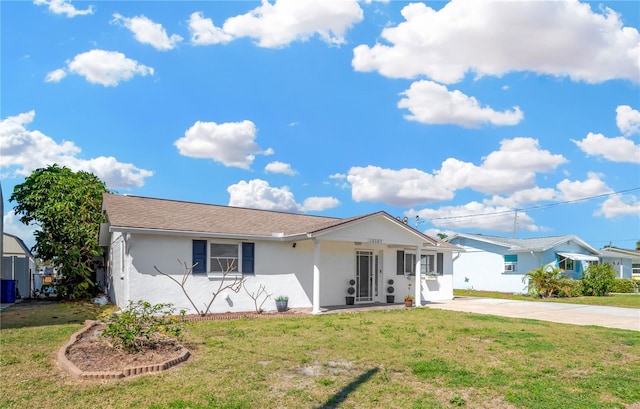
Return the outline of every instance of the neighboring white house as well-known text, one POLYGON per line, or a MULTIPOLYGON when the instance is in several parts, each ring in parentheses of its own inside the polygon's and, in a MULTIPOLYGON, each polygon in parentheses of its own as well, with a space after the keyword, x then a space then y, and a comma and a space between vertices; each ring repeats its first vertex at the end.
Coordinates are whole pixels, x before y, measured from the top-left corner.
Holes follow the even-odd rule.
MULTIPOLYGON (((392 287, 396 302, 402 303, 404 295, 411 294, 420 302, 452 299, 452 252, 458 249, 449 243, 429 237, 385 212, 380 212, 344 219, 131 196, 104 194, 103 206, 108 222, 101 226, 100 243, 107 248, 106 286, 111 301, 123 308, 131 301, 144 300, 154 304, 171 302, 177 308, 196 313, 179 286, 155 268, 180 280, 184 271, 181 262, 195 266, 186 283, 187 292, 198 306, 204 306, 222 279, 221 265, 234 264, 233 275, 245 278, 247 291, 256 292, 262 285, 273 298, 262 307, 266 310, 275 310, 275 298, 281 295, 289 297, 289 308, 311 308, 313 313, 321 313, 321 307, 345 305, 349 280, 354 280, 355 304, 387 303, 388 287, 392 287)), ((254 311, 254 300, 243 290, 237 293, 229 291, 216 299, 209 312, 254 311)))
POLYGON ((519 293, 527 293, 527 285, 523 281, 524 274, 532 270, 547 265, 559 268, 570 278, 580 278, 582 273, 589 265, 600 261, 600 253, 593 247, 574 235, 519 239, 473 234, 456 234, 446 239, 449 243, 457 245, 465 250, 454 257, 454 274, 453 285, 454 289, 467 289, 519 293))
POLYGON ((607 247, 600 250, 602 262, 611 264, 616 269, 618 278, 630 278, 632 277, 640 279, 640 251, 636 250, 625 249, 614 247, 607 247))
POLYGON ((35 271, 35 259, 21 238, 11 234, 3 233, 2 247, 3 245, 2 253, 1 278, 7 280, 15 280, 15 286, 21 298, 29 298, 32 294, 32 278, 35 271))

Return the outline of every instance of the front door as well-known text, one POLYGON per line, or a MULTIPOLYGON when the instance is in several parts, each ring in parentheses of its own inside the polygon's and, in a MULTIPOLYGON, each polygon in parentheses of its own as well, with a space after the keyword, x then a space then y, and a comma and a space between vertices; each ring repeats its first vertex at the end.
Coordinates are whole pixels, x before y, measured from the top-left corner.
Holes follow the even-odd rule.
POLYGON ((374 257, 372 251, 356 251, 356 302, 373 302, 373 294, 375 274, 374 265, 374 257))

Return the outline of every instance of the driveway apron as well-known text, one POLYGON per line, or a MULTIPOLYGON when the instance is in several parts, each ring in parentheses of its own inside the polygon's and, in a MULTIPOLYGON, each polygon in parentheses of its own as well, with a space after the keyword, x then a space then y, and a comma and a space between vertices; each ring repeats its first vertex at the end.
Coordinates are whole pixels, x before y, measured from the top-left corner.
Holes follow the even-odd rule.
POLYGON ((630 308, 546 302, 522 301, 468 297, 457 297, 451 301, 435 302, 428 303, 424 307, 516 318, 523 318, 577 325, 590 325, 630 330, 640 331, 640 309, 630 308))

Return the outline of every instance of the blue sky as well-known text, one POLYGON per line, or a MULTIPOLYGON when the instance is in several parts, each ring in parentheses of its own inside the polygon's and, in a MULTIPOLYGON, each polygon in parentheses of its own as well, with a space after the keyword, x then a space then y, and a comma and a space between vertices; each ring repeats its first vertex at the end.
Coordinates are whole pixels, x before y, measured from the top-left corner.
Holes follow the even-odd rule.
POLYGON ((55 163, 95 173, 117 193, 218 204, 344 217, 384 210, 394 216, 408 217, 411 224, 430 234, 459 232, 514 236, 527 237, 575 234, 597 248, 609 244, 633 249, 640 234, 640 4, 635 1, 592 2, 454 0, 449 2, 351 1, 92 1, 40 0, 1 2, 0 145, 5 231, 19 235, 31 246, 33 226, 20 225, 9 201, 13 188, 35 169, 55 163))

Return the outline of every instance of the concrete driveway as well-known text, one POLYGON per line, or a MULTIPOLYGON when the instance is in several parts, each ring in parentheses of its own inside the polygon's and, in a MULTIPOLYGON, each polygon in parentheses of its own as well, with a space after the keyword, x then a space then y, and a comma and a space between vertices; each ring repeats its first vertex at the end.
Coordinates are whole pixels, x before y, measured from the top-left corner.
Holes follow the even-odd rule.
POLYGON ((615 307, 546 302, 522 301, 468 297, 457 297, 450 301, 427 303, 425 307, 431 308, 518 318, 524 318, 578 325, 590 325, 640 331, 640 309, 615 307))

